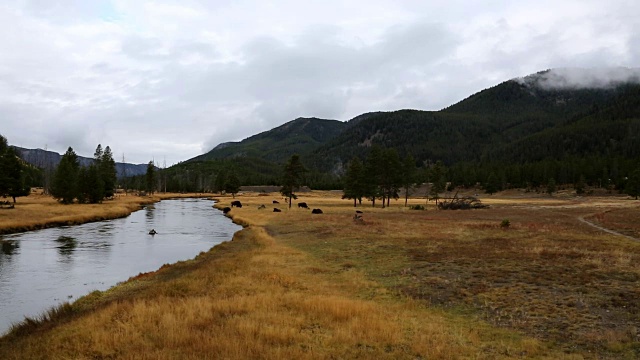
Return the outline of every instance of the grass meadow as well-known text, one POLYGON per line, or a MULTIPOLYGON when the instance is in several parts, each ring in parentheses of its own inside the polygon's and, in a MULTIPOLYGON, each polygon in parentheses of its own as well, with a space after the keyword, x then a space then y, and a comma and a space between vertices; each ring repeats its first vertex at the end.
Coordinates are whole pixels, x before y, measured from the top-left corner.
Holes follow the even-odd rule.
MULTIPOLYGON (((72 304, 53 309, 39 319, 30 319, 0 340, 0 359, 89 359, 241 359, 248 358, 271 359, 459 359, 537 358, 541 359, 640 358, 640 240, 631 239, 638 236, 640 202, 616 198, 587 198, 531 196, 481 196, 490 209, 459 211, 437 211, 430 202, 425 211, 408 210, 402 201, 392 201, 389 208, 371 208, 369 201, 361 207, 363 221, 355 221, 353 203, 336 192, 301 193, 299 200, 325 212, 314 216, 308 209, 289 208, 278 194, 243 194, 237 197, 244 205, 228 214, 245 228, 232 239, 189 261, 166 266, 153 273, 139 275, 107 291, 91 293, 72 304), (613 235, 581 221, 580 217, 630 237, 613 235), (274 205, 282 209, 281 213, 271 212, 274 205), (499 226, 507 218, 511 226, 499 226)), ((228 206, 231 197, 221 197, 218 207, 228 206)), ((425 204, 425 199, 410 199, 410 204, 425 204)))

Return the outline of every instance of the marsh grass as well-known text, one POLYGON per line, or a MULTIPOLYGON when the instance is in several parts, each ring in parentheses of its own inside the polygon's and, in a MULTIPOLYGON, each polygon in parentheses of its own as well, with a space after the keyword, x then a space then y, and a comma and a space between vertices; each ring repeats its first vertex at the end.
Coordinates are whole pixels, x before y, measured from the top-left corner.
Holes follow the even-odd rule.
MULTIPOLYGON (((312 208, 323 208, 323 215, 311 215, 308 210, 294 208, 278 213, 257 209, 261 203, 270 207, 271 196, 240 195, 244 206, 228 214, 247 227, 235 235, 234 240, 219 245, 192 260, 166 266, 153 273, 139 275, 107 291, 91 293, 72 304, 61 315, 18 327, 0 341, 0 359, 36 358, 140 358, 171 359, 229 358, 294 359, 360 358, 373 359, 532 358, 637 357, 638 294, 636 289, 640 249, 638 244, 594 231, 577 221, 577 217, 594 211, 583 204, 535 199, 528 204, 500 199, 492 209, 465 211, 435 211, 430 203, 425 211, 411 211, 394 203, 389 209, 362 207, 364 224, 353 222, 354 207, 331 192, 315 192, 301 196, 312 208), (511 222, 510 231, 502 231, 498 224, 507 216, 511 222)), ((226 206, 229 199, 223 198, 217 206, 226 206)), ((414 199, 411 204, 424 204, 424 200, 414 199)))

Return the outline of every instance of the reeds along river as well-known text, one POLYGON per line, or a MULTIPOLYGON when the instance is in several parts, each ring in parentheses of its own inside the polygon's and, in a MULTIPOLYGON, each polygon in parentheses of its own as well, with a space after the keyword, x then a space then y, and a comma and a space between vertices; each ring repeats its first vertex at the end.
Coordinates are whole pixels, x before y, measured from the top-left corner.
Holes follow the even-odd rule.
POLYGON ((34 317, 40 315, 49 308, 66 301, 71 301, 94 290, 104 290, 142 272, 155 271, 164 264, 190 259, 224 241, 230 240, 241 227, 233 223, 220 212, 212 207, 214 201, 202 199, 164 200, 136 212, 125 218, 2 236, 3 244, 0 254, 0 335, 6 332, 12 324, 23 320, 25 316, 34 317), (158 233, 152 236, 147 233, 154 228, 158 233))

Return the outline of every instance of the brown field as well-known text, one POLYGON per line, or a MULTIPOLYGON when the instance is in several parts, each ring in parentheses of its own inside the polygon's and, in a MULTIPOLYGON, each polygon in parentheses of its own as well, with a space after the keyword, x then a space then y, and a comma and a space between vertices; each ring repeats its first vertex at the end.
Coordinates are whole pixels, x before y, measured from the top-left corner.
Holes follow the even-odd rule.
MULTIPOLYGON (((189 261, 165 267, 154 273, 140 275, 108 291, 94 293, 19 327, 0 340, 0 359, 41 358, 65 359, 148 358, 207 358, 320 359, 335 358, 396 359, 593 358, 632 359, 640 357, 640 241, 607 233, 579 220, 584 218, 598 225, 634 237, 638 234, 640 202, 614 198, 583 198, 516 195, 483 197, 490 209, 463 211, 436 211, 430 203, 427 211, 415 211, 402 207, 402 200, 385 209, 362 206, 364 222, 353 221, 353 204, 333 192, 311 192, 300 196, 312 208, 321 208, 325 214, 313 215, 307 210, 278 205, 284 212, 271 213, 271 200, 280 196, 239 195, 244 207, 230 211, 235 221, 248 226, 231 240, 189 261), (511 220, 508 228, 499 227, 503 219, 511 220), (257 210, 260 204, 268 205, 266 210, 257 210)), ((425 199, 410 199, 411 204, 424 204, 425 199)), ((231 198, 222 198, 219 206, 226 206, 231 198)))

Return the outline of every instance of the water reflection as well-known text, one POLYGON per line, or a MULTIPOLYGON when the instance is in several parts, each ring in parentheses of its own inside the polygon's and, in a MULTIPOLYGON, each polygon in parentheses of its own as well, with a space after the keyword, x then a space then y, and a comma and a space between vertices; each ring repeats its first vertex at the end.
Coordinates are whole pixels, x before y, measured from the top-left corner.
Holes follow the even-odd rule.
POLYGON ((19 246, 19 241, 5 240, 0 239, 0 244, 1 250, 4 255, 12 255, 18 250, 19 246))
POLYGON ((48 308, 68 299, 75 299, 94 290, 103 290, 142 272, 154 271, 164 264, 189 259, 223 241, 230 240, 235 232, 242 229, 211 207, 212 201, 200 199, 196 200, 166 200, 124 218, 75 226, 68 226, 5 236, 1 241, 2 247, 0 254, 0 334, 7 330, 11 322, 22 320, 25 315, 37 316, 48 308), (149 229, 156 229, 159 233, 154 236, 148 235, 149 229))
POLYGON ((74 251, 77 246, 77 242, 75 238, 67 236, 59 236, 55 241, 61 245, 57 246, 58 250, 61 255, 69 255, 74 251))

